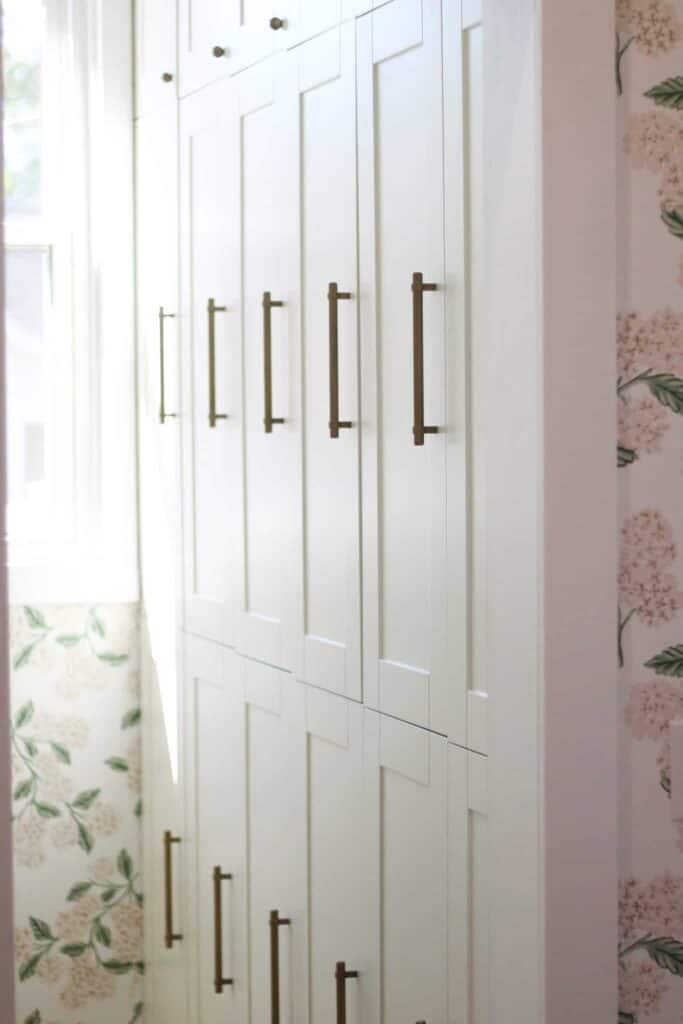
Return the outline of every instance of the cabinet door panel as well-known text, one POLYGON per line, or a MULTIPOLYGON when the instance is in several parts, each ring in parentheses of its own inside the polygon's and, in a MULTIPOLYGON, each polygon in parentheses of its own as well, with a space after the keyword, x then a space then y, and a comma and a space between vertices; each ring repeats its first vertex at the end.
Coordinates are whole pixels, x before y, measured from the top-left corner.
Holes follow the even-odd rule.
POLYGON ((228 48, 228 36, 235 13, 235 8, 239 8, 239 0, 180 0, 179 50, 180 54, 180 93, 184 96, 228 74, 230 70, 230 52, 228 48), (216 56, 213 51, 216 46, 226 50, 225 54, 216 56))
POLYGON ((364 674, 366 702, 380 710, 443 733, 448 733, 449 687, 466 684, 458 677, 464 667, 448 659, 448 618, 446 501, 448 424, 446 399, 447 359, 445 320, 446 275, 444 245, 444 212, 441 29, 441 5, 414 0, 395 0, 358 22, 359 189, 362 314, 364 586, 364 674), (425 435, 423 446, 415 445, 414 424, 423 393, 425 424, 439 431, 425 435), (413 275, 418 273, 437 289, 417 296, 413 275), (415 350, 423 354, 423 387, 415 350))
POLYGON ((175 675, 174 638, 177 624, 182 623, 182 547, 180 469, 180 369, 178 255, 179 239, 177 151, 178 143, 177 112, 174 105, 138 120, 136 133, 137 187, 137 308, 140 394, 139 421, 141 569, 147 619, 154 655, 163 659, 175 675))
POLYGON ((359 978, 347 981, 347 1023, 354 1024, 371 1020, 368 986, 370 959, 367 938, 367 909, 369 904, 368 843, 364 814, 363 711, 360 706, 336 696, 307 687, 306 694, 308 863, 310 992, 312 1021, 333 1021, 335 1017, 335 964, 344 960, 348 970, 359 971, 359 978))
POLYGON ((174 106, 177 94, 177 27, 176 4, 167 0, 137 0, 135 7, 136 111, 138 116, 148 114, 166 106, 174 106))
POLYGON ((447 1020, 448 963, 447 938, 447 744, 444 738, 384 716, 365 710, 365 731, 368 815, 368 825, 374 848, 369 871, 375 874, 378 899, 368 915, 375 953, 375 991, 381 993, 381 1023, 447 1020))
POLYGON ((239 187, 226 110, 230 97, 229 82, 187 99, 181 106, 181 199, 183 278, 183 381, 185 390, 183 424, 184 457, 185 607, 187 631, 227 644, 234 643, 234 611, 241 526, 235 494, 241 474, 240 418, 241 414, 241 369, 238 304, 235 297, 239 283, 238 260, 230 241, 231 197, 239 187), (212 328, 213 332, 215 422, 210 421, 211 359, 212 328), (208 313, 211 299, 218 308, 213 314, 208 313))
POLYGON ((187 838, 189 939, 192 961, 190 995, 193 1021, 197 1024, 240 1024, 246 1020, 248 997, 246 905, 247 880, 244 789, 245 771, 243 696, 238 659, 232 652, 200 638, 186 637, 185 701, 188 831, 187 838), (215 922, 217 907, 220 914, 220 978, 231 981, 216 992, 217 961, 215 922), (216 867, 222 876, 219 886, 213 881, 216 867))
POLYGON ((296 215, 291 199, 291 181, 296 163, 296 139, 285 132, 287 96, 281 87, 282 63, 277 58, 236 77, 231 134, 235 172, 239 184, 233 191, 229 235, 235 263, 239 263, 243 364, 243 477, 231 500, 241 499, 245 536, 237 578, 242 586, 240 623, 237 641, 239 652, 278 667, 290 668, 293 601, 297 544, 295 519, 299 424, 296 261, 296 215), (271 396, 272 427, 266 430, 266 388, 271 396), (266 314, 270 331, 270 366, 266 350, 266 314), (266 292, 277 305, 264 309, 266 292))
POLYGON ((249 902, 251 1001, 251 1020, 267 1022, 271 1012, 271 954, 269 936, 269 915, 275 910, 291 923, 278 927, 279 949, 280 1021, 284 1024, 298 1024, 307 1020, 306 903, 306 836, 305 829, 306 759, 302 688, 273 668, 243 659, 246 707, 246 742, 247 846, 249 858, 249 902))
POLYGON ((294 88, 301 100, 292 107, 300 119, 300 221, 303 390, 303 623, 297 671, 306 682, 359 699, 361 695, 360 615, 359 415, 358 312, 355 110, 355 27, 350 23, 309 42, 290 55, 294 88), (331 376, 329 284, 351 297, 336 302, 338 321, 338 380, 334 386, 331 376), (331 437, 331 386, 339 399, 339 418, 352 426, 339 428, 336 437, 331 437))

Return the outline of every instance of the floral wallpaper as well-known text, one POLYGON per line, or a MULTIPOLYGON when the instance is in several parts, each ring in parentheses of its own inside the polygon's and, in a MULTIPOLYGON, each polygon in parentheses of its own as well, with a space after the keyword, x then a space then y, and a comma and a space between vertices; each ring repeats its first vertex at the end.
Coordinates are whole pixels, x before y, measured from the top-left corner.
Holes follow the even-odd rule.
POLYGON ((142 903, 140 835, 140 716, 136 605, 93 607, 69 606, 13 607, 10 612, 12 675, 13 828, 15 867, 15 950, 18 991, 17 1024, 134 1024, 142 1019, 142 903))
POLYGON ((670 724, 683 716, 683 0, 616 0, 617 26, 615 69, 618 99, 619 195, 619 301, 616 384, 619 401, 619 446, 617 456, 621 487, 621 554, 616 654, 620 667, 623 725, 621 751, 621 856, 619 974, 619 1024, 680 1024, 683 1020, 683 821, 674 820, 671 809, 672 784, 683 784, 671 778, 670 724))

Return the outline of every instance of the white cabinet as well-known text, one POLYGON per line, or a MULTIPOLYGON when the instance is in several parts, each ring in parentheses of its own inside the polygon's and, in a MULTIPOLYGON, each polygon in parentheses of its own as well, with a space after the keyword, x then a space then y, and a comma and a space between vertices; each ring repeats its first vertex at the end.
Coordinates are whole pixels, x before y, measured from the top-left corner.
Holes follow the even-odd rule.
POLYGON ((284 60, 280 56, 236 76, 223 96, 228 119, 225 140, 230 152, 231 171, 222 177, 222 187, 230 205, 223 237, 229 252, 222 264, 234 298, 236 334, 241 340, 243 355, 241 437, 242 472, 231 489, 230 504, 238 511, 244 526, 244 542, 239 546, 237 570, 231 575, 239 608, 236 641, 238 652, 277 667, 292 668, 292 643, 300 527, 297 519, 300 428, 300 369, 298 328, 300 313, 296 259, 296 206, 291 200, 297 141, 287 130, 289 94, 284 86, 284 60))
POLYGON ((185 619, 187 631, 228 644, 234 643, 236 621, 235 592, 242 532, 237 498, 241 476, 241 350, 237 256, 233 244, 232 205, 240 184, 225 109, 226 98, 222 86, 184 101, 181 107, 181 212, 183 379, 182 427, 185 590, 185 619))
POLYGON ((150 113, 164 106, 175 107, 177 95, 177 19, 176 0, 135 0, 135 63, 136 85, 136 112, 138 116, 150 113))
POLYGON ((301 592, 297 599, 296 674, 301 680, 360 700, 361 696, 360 503, 360 441, 361 423, 359 377, 355 76, 355 28, 350 22, 292 51, 287 58, 290 124, 288 133, 299 139, 297 168, 290 201, 298 212, 298 251, 302 377, 301 448, 303 461, 298 531, 301 592))
POLYGON ((364 691, 366 702, 381 711, 448 735, 453 695, 466 694, 466 646, 449 643, 449 607, 457 604, 466 616, 467 560, 461 507, 447 508, 449 450, 456 442, 447 397, 450 361, 457 358, 462 339, 445 329, 450 283, 446 276, 441 4, 420 0, 395 0, 358 21, 358 125, 363 413, 363 481, 364 691), (461 542, 449 552, 447 522, 461 542))

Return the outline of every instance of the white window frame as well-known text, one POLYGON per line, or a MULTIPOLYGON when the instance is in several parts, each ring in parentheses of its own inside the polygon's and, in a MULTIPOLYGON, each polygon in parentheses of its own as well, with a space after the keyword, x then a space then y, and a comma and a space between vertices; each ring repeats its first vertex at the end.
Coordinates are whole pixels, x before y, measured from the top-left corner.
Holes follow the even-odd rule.
MULTIPOLYGON (((70 497, 63 500, 70 512, 71 530, 43 543, 9 542, 10 589, 12 602, 134 601, 138 594, 135 440, 132 26, 131 5, 123 0, 47 0, 49 32, 55 32, 61 42, 47 57, 59 68, 59 105, 66 115, 59 117, 54 103, 47 117, 62 135, 59 149, 69 163, 69 172, 60 179, 70 183, 55 205, 60 217, 48 226, 53 240, 55 297, 60 330, 74 341, 64 348, 65 362, 57 382, 71 404, 71 436, 59 442, 71 444, 70 497)), ((8 243, 29 244, 31 238, 10 237, 8 243)))

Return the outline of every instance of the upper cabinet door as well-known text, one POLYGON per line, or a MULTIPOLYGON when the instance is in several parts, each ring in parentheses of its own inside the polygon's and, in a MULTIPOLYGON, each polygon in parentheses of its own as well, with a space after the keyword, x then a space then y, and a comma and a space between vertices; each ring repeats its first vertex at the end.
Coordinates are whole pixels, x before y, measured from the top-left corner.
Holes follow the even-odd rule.
POLYGON ((286 41, 288 47, 297 46, 301 43, 354 18, 372 9, 373 0, 298 0, 298 3, 291 4, 291 12, 286 41))
POLYGON ((138 117, 150 113, 165 105, 174 105, 177 94, 177 13, 175 0, 137 0, 135 7, 136 97, 136 112, 138 117))
POLYGON ((355 70, 355 36, 352 22, 310 41, 289 54, 289 80, 293 91, 291 135, 299 138, 299 178, 295 196, 299 198, 300 279, 303 380, 303 466, 300 526, 303 594, 297 604, 301 613, 298 625, 297 675, 306 682, 357 699, 361 699, 360 520, 360 439, 359 388, 355 70))
POLYGON ((225 83, 185 100, 181 105, 181 171, 183 390, 183 481, 185 552, 185 624, 188 631, 228 645, 234 644, 235 608, 242 532, 237 497, 241 472, 241 378, 238 257, 232 245, 232 198, 239 190, 239 177, 229 128, 230 83, 225 83))
POLYGON ((230 117, 230 148, 233 171, 222 183, 230 202, 230 214, 224 231, 231 250, 228 264, 240 267, 232 286, 240 302, 243 373, 242 453, 244 470, 229 499, 244 523, 244 543, 239 549, 240 564, 234 578, 238 585, 240 605, 237 645, 239 652, 274 666, 289 669, 293 666, 291 649, 300 526, 295 512, 299 506, 297 477, 300 460, 300 372, 298 335, 299 311, 296 204, 292 200, 297 161, 297 139, 286 129, 291 120, 286 111, 290 98, 283 84, 283 57, 264 62, 232 80, 233 88, 230 117))
MULTIPOLYGON (((447 468, 450 445, 464 446, 464 438, 451 417, 447 383, 460 340, 447 332, 446 309, 455 285, 448 279, 444 247, 445 223, 441 4, 425 0, 394 0, 358 21, 359 210, 362 313, 363 467, 364 694, 367 703, 381 711, 445 734, 449 733, 452 695, 466 697, 466 645, 449 641, 449 601, 453 606, 454 590, 448 585, 449 573, 459 572, 456 588, 466 595, 466 560, 449 564, 447 524, 447 468)), ((464 555, 466 540, 461 508, 448 509, 448 524, 454 518, 464 555)), ((464 494, 467 481, 462 476, 457 485, 464 494)), ((466 601, 460 602, 464 630, 466 601)))
POLYGON ((160 643, 165 652, 172 651, 166 663, 173 664, 173 639, 177 625, 182 623, 182 547, 180 469, 180 395, 178 170, 177 165, 178 129, 175 103, 138 119, 136 134, 137 190, 137 304, 139 379, 139 427, 141 568, 147 618, 156 654, 160 643))

